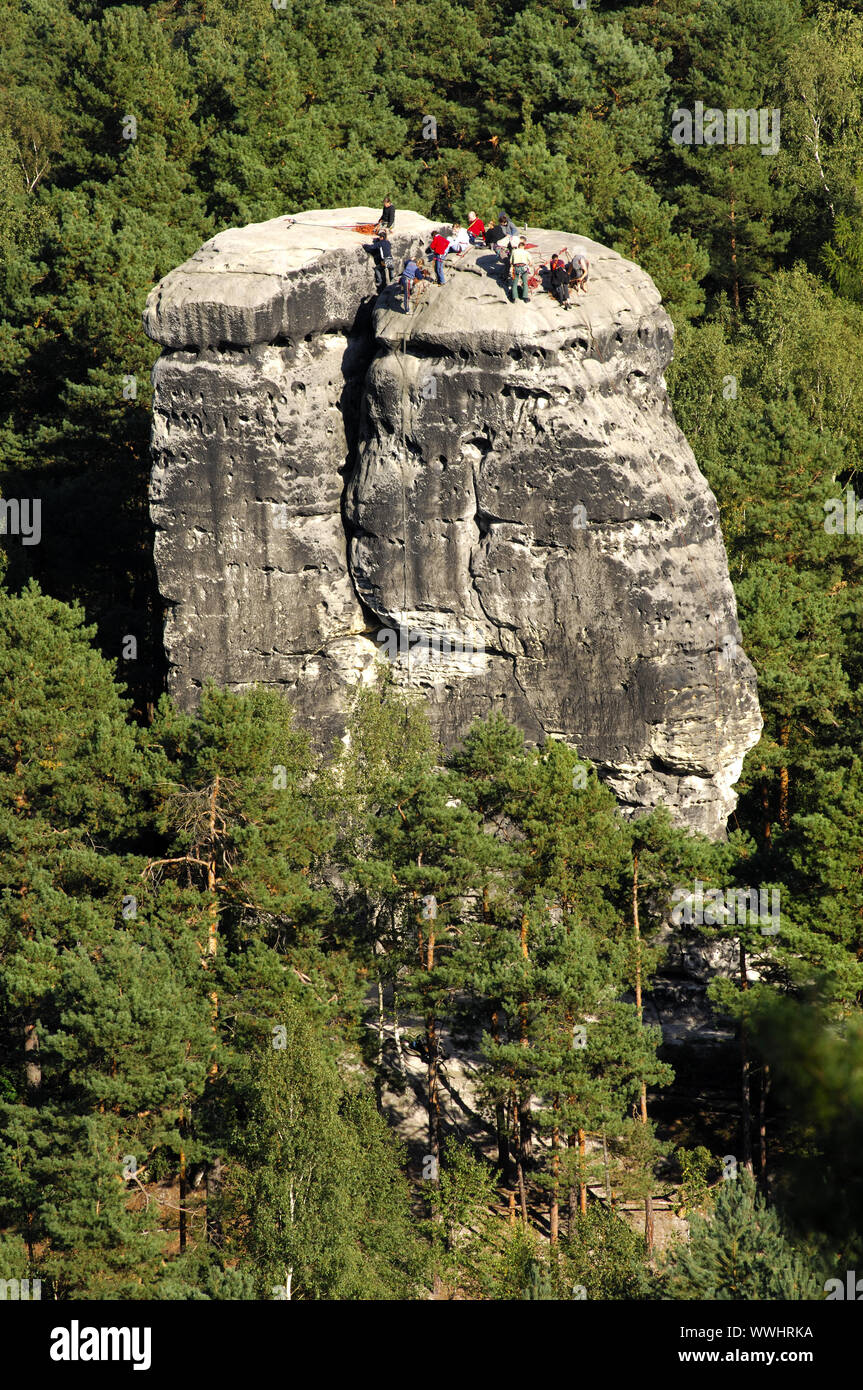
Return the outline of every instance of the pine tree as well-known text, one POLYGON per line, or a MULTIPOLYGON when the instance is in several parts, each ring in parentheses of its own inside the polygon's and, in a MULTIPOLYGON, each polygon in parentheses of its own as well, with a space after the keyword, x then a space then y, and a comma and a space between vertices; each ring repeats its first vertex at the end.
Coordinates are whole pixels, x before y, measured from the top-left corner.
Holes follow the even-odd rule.
MULTIPOLYGON (((169 879, 169 904, 183 890, 195 892, 192 920, 197 933, 201 986, 208 994, 212 1033, 208 1097, 200 1115, 201 1137, 209 1136, 208 1189, 208 1228, 214 1244, 220 1241, 219 1209, 222 1168, 219 1139, 221 1039, 223 1031, 241 1030, 249 996, 254 999, 253 1014, 272 993, 272 977, 287 968, 308 981, 321 1002, 331 994, 335 980, 328 972, 321 940, 331 914, 330 896, 311 870, 332 843, 331 832, 318 820, 307 783, 311 760, 307 738, 293 729, 291 709, 273 692, 255 691, 242 697, 210 687, 203 694, 197 717, 180 716, 163 700, 151 731, 155 751, 162 761, 156 816, 166 841, 164 853, 152 856, 146 870, 156 886, 169 879)), ((348 984, 348 1013, 357 1002, 348 984)))
POLYGON ((838 1021, 830 999, 812 991, 807 999, 770 996, 763 1000, 753 1020, 753 1042, 770 1066, 774 1081, 785 1162, 775 1184, 776 1197, 787 1220, 826 1261, 830 1275, 841 1275, 863 1263, 863 1184, 858 1157, 863 1131, 863 1094, 861 1090, 863 1035, 859 1007, 838 1021))
POLYGON ((347 738, 318 778, 315 794, 322 818, 336 828, 336 841, 327 859, 328 879, 333 885, 340 938, 350 943, 351 954, 376 981, 377 1002, 374 1058, 375 1082, 380 1100, 384 1085, 403 1087, 406 1070, 402 1043, 399 952, 385 947, 396 939, 395 900, 386 890, 356 881, 355 871, 373 851, 375 822, 382 809, 392 807, 400 780, 420 781, 435 764, 438 751, 425 711, 420 702, 395 687, 390 668, 381 665, 375 685, 359 687, 347 725, 347 738), (388 990, 391 994, 392 1025, 395 1045, 393 1058, 385 1049, 386 999, 388 990))
POLYGON ((0 740, 4 853, 0 862, 0 994, 8 1029, 3 1046, 5 1139, 0 1157, 0 1188, 6 1220, 26 1241, 33 1270, 51 1280, 56 1295, 139 1296, 157 1280, 166 1238, 165 1227, 133 1202, 154 1152, 176 1143, 178 1112, 184 1098, 203 1088, 207 1019, 189 985, 190 935, 179 926, 169 941, 151 923, 152 901, 142 883, 143 856, 133 851, 146 820, 147 766, 141 733, 126 721, 127 708, 110 667, 92 648, 93 629, 83 627, 81 613, 43 596, 33 584, 19 597, 0 596, 0 689, 7 714, 0 740))
POLYGON ((428 1115, 428 1153, 438 1162, 441 1140, 438 1089, 440 1054, 439 1018, 459 984, 446 963, 461 933, 466 914, 472 915, 467 898, 480 887, 498 854, 493 840, 484 834, 478 816, 453 796, 446 777, 433 770, 409 777, 393 788, 391 805, 381 808, 376 818, 372 850, 366 862, 353 870, 357 881, 366 891, 385 895, 392 907, 393 930, 385 945, 396 954, 404 978, 399 990, 407 1005, 419 1009, 424 1021, 423 1049, 426 1062, 426 1103, 428 1115))
POLYGON ((690 1222, 690 1247, 676 1249, 668 1258, 662 1270, 662 1296, 677 1300, 742 1301, 809 1300, 820 1296, 817 1281, 802 1253, 790 1240, 776 1212, 767 1207, 747 1172, 740 1171, 736 1179, 724 1182, 710 1219, 694 1214, 690 1222))

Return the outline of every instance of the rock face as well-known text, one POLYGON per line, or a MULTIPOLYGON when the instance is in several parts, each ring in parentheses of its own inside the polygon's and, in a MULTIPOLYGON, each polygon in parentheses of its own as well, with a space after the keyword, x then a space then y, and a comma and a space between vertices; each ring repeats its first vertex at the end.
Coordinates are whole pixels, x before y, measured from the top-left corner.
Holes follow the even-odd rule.
MULTIPOLYGON (((678 820, 717 835, 734 804, 733 785, 761 727, 752 667, 743 654, 716 503, 672 414, 662 376, 672 352, 672 327, 649 276, 611 251, 579 237, 591 260, 591 287, 566 311, 540 290, 527 305, 508 302, 487 250, 445 262, 446 286, 426 285, 406 317, 396 285, 384 291, 372 313, 372 263, 352 225, 376 220, 374 209, 356 208, 302 214, 219 235, 151 292, 144 318, 146 331, 166 348, 154 369, 152 510, 160 588, 168 606, 165 636, 175 698, 188 706, 206 679, 240 690, 258 681, 282 689, 323 737, 341 732, 352 683, 373 677, 375 659, 389 655, 399 680, 422 690, 441 738, 452 744, 475 716, 499 707, 533 739, 561 736, 593 760, 626 809, 666 803, 678 820)), ((393 243, 397 263, 426 244, 433 225, 413 213, 398 213, 393 243)), ((577 239, 560 232, 530 231, 538 261, 577 239)))

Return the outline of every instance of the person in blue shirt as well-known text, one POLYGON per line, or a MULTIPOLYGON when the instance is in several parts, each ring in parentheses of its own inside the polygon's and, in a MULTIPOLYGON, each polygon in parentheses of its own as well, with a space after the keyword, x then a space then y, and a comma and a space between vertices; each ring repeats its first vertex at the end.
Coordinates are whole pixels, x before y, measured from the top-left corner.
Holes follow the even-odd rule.
POLYGON ((403 313, 410 313, 410 298, 414 283, 418 280, 428 280, 432 278, 425 268, 422 260, 409 259, 406 263, 399 279, 403 294, 403 313))

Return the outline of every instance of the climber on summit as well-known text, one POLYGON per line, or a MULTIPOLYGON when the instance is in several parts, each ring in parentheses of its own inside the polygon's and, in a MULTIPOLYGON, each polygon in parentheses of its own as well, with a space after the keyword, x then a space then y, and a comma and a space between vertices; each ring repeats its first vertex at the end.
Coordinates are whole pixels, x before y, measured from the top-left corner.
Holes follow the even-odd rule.
POLYGON ((485 233, 485 242, 487 247, 495 252, 498 262, 501 260, 501 248, 506 239, 506 234, 503 227, 499 224, 495 224, 487 229, 485 233))
POLYGON ((395 209, 388 194, 384 199, 381 216, 375 229, 377 233, 383 232, 387 233, 392 231, 394 226, 395 209))
POLYGON ((510 258, 511 297, 514 304, 517 300, 521 289, 523 301, 530 302, 529 279, 532 269, 532 262, 526 247, 525 237, 521 237, 518 241, 518 245, 513 249, 510 258))
POLYGON ((471 245, 485 241, 486 233, 486 228, 484 222, 478 216, 476 212, 472 211, 468 213, 468 224, 467 229, 469 240, 471 245))
POLYGON ((438 231, 432 239, 430 245, 430 250, 433 256, 437 283, 441 285, 445 285, 445 279, 443 271, 443 260, 451 248, 451 241, 442 231, 438 231))
POLYGON ((588 258, 580 248, 576 248, 575 253, 569 265, 569 284, 577 293, 580 289, 587 294, 587 289, 589 266, 588 258))
POLYGON ((449 239, 449 245, 455 254, 461 255, 468 250, 470 243, 468 231, 462 227, 460 223, 454 222, 452 225, 452 233, 449 239))
POLYGON ((564 309, 569 309, 569 268, 556 252, 552 255, 549 269, 550 288, 553 295, 564 309))

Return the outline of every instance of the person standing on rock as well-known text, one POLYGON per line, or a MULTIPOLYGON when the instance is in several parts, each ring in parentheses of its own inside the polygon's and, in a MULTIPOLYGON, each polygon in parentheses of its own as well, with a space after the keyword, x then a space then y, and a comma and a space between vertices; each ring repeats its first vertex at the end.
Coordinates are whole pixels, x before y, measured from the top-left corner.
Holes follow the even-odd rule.
POLYGON ((433 256, 436 276, 438 285, 445 285, 445 280, 443 270, 443 261, 450 248, 450 240, 442 232, 438 232, 432 239, 430 247, 433 256))
POLYGON ((494 247, 502 277, 505 283, 509 276, 509 258, 513 243, 513 236, 517 237, 516 229, 508 217, 502 213, 495 228, 487 234, 486 242, 494 247))
POLYGON ((568 310, 569 306, 569 269, 565 262, 555 253, 551 258, 550 269, 550 287, 552 293, 562 307, 568 310))
POLYGON ((530 302, 529 279, 532 268, 532 262, 526 247, 525 239, 521 237, 512 252, 510 259, 510 271, 512 295, 512 303, 516 302, 519 296, 519 290, 521 290, 524 302, 530 302))
POLYGON ((377 233, 383 232, 387 233, 391 232, 394 226, 395 210, 389 195, 384 198, 383 206, 380 218, 376 228, 377 233))

